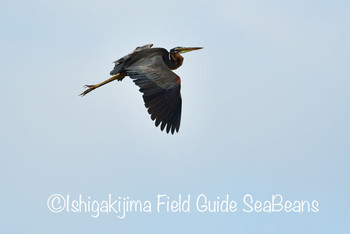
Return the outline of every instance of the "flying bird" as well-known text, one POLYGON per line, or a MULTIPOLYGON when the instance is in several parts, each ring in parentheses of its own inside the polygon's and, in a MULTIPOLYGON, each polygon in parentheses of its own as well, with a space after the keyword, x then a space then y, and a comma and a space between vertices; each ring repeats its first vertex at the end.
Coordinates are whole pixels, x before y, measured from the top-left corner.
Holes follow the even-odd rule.
POLYGON ((143 97, 145 105, 152 120, 155 120, 155 125, 163 131, 165 128, 167 133, 171 132, 173 134, 179 131, 181 118, 182 99, 180 94, 181 82, 180 77, 172 71, 180 67, 183 63, 184 58, 180 54, 191 51, 202 49, 202 47, 176 47, 168 51, 163 48, 152 48, 153 44, 148 44, 137 48, 131 53, 114 62, 114 68, 110 73, 112 77, 102 82, 95 85, 89 85, 83 86, 87 89, 80 96, 84 96, 93 90, 115 80, 121 81, 128 75, 136 85, 140 87, 139 91, 143 93, 143 97))

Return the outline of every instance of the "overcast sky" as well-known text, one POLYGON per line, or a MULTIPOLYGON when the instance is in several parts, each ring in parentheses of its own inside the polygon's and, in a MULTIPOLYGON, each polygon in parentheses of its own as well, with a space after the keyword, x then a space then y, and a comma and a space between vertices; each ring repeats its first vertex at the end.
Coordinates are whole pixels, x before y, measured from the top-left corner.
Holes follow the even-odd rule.
POLYGON ((86 1, 15 1, 2 1, 0 12, 1 116, 0 178, 1 186, 0 233, 262 233, 345 233, 348 229, 349 191, 350 83, 349 59, 350 47, 349 12, 350 6, 348 1, 190 1, 120 1, 116 0, 86 1), (185 54, 184 65, 175 71, 182 79, 183 110, 180 132, 171 136, 155 127, 144 106, 141 93, 129 78, 108 84, 84 97, 79 97, 84 85, 98 83, 108 78, 113 66, 112 62, 130 52, 136 47, 150 43, 169 49, 178 46, 201 46, 205 49, 185 54), (91 214, 66 212, 54 213, 47 208, 47 198, 56 193, 77 199, 79 195, 105 201, 109 195, 154 201, 157 194, 166 194, 175 199, 180 194, 196 197, 203 192, 211 199, 228 195, 242 208, 242 198, 249 193, 257 200, 271 200, 272 195, 280 193, 287 200, 318 200, 319 213, 255 213, 209 214, 192 211, 188 213, 131 213, 122 221, 113 214, 102 214, 97 218, 92 218, 91 214))

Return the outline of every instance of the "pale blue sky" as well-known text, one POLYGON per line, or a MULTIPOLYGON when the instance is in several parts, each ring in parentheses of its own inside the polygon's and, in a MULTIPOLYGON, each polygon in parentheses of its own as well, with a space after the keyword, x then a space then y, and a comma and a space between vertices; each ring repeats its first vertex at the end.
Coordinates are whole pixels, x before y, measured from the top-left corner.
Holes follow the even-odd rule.
POLYGON ((0 233, 255 233, 345 233, 349 231, 349 195, 350 83, 349 55, 350 51, 350 5, 347 1, 120 1, 2 1, 0 11, 0 75, 2 83, 0 124, 1 128, 1 196, 0 233), (180 193, 195 196, 203 192, 213 198, 227 194, 239 199, 249 192, 261 200, 269 199, 272 194, 281 193, 288 200, 316 200, 320 202, 320 213, 224 214, 131 214, 124 220, 119 220, 112 214, 105 214, 94 220, 89 214, 51 213, 45 204, 49 196, 54 193, 91 196, 96 199, 106 199, 109 193, 145 200, 152 199, 160 192, 175 196, 180 193), (168 135, 155 128, 144 106, 141 94, 130 79, 109 84, 82 98, 77 95, 83 91, 82 85, 96 83, 107 79, 113 66, 112 62, 130 52, 136 47, 149 43, 169 49, 178 46, 204 46, 203 50, 185 54, 184 65, 175 72, 182 78, 183 111, 180 132, 175 135, 168 135))

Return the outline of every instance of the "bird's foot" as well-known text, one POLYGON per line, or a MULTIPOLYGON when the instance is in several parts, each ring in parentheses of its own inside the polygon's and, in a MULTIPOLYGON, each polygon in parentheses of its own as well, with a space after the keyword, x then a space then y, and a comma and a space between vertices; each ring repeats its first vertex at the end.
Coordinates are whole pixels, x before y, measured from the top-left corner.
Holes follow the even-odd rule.
POLYGON ((83 87, 87 89, 82 93, 81 92, 80 96, 84 96, 95 89, 96 88, 98 87, 95 85, 86 85, 83 87))

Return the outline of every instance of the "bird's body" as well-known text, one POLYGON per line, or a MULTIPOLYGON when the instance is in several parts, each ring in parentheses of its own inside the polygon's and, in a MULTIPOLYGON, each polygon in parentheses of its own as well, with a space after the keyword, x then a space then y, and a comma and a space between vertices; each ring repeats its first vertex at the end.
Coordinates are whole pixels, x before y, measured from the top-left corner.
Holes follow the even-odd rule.
POLYGON ((152 48, 152 43, 141 47, 138 47, 131 53, 114 62, 116 67, 109 74, 114 76, 103 82, 96 85, 87 85, 88 89, 81 94, 82 96, 99 87, 114 80, 122 80, 125 76, 129 76, 140 89, 143 94, 145 105, 150 115, 156 126, 160 125, 161 130, 166 129, 167 134, 171 131, 172 135, 176 131, 178 132, 180 126, 182 101, 180 92, 181 86, 181 78, 171 71, 181 66, 183 62, 183 57, 179 54, 189 51, 202 49, 198 47, 191 48, 177 47, 169 51, 163 48, 152 48))

